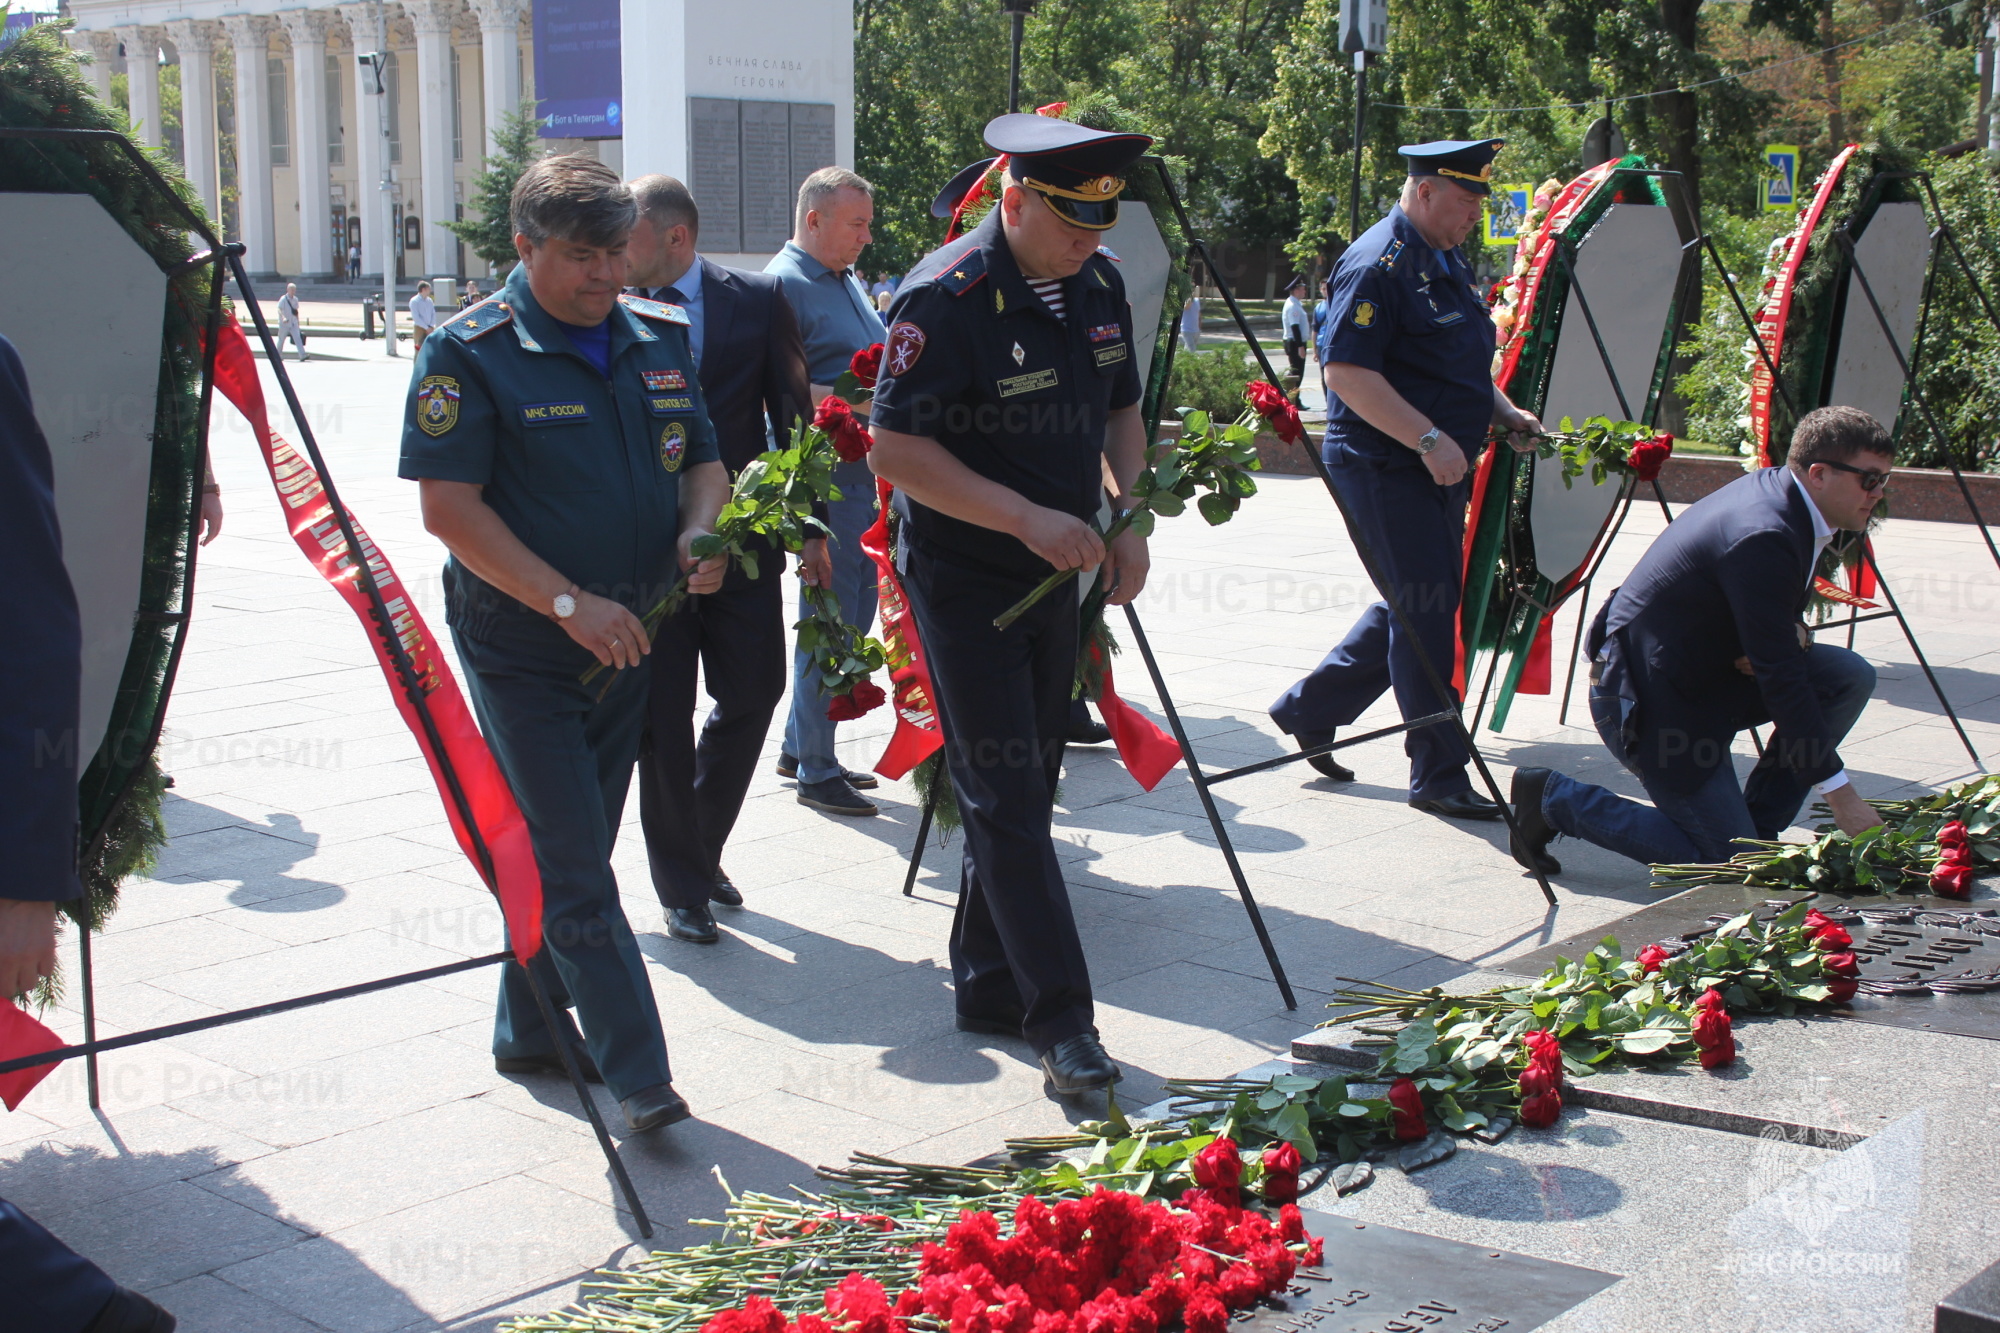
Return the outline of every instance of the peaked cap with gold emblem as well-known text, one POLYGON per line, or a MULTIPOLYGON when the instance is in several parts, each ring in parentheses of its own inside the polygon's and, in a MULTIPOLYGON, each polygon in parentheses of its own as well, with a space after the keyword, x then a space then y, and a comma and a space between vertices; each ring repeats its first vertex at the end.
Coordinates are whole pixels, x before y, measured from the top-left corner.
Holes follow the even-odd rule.
POLYGON ((1506 141, 1498 138, 1473 141, 1437 141, 1416 145, 1404 145, 1397 150, 1408 161, 1408 176, 1440 176, 1477 195, 1489 196, 1493 160, 1506 141))
POLYGON ((1048 115, 1021 113, 1000 116, 987 124, 983 137, 988 146, 1007 157, 1009 173, 1043 198, 1068 223, 1091 230, 1109 230, 1117 223, 1118 197, 1125 187, 1123 175, 1155 142, 1148 135, 1097 130, 1048 115))

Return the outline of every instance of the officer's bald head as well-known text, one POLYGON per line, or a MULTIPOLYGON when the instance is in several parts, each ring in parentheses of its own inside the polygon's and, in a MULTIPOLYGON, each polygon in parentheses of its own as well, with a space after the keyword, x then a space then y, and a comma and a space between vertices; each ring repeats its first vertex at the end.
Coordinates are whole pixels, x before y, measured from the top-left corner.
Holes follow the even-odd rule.
POLYGON ((517 182, 511 196, 510 207, 513 229, 538 248, 554 238, 601 249, 623 245, 638 215, 638 206, 631 191, 611 168, 593 158, 572 154, 542 158, 529 167, 517 182))

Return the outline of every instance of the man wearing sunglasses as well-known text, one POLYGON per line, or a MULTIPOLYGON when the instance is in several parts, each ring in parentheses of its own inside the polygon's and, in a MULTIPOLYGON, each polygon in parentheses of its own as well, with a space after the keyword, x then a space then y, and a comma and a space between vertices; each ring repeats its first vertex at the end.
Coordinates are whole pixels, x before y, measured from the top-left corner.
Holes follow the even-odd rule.
POLYGON ((1819 561, 1836 531, 1862 531, 1883 495, 1894 458, 1890 435, 1871 415, 1851 407, 1823 407, 1798 423, 1786 465, 1749 474, 1688 508, 1658 538, 1590 627, 1591 709, 1598 732, 1615 757, 1641 779, 1651 807, 1547 769, 1523 768, 1513 776, 1513 798, 1525 843, 1513 845, 1516 861, 1552 874, 1561 866, 1545 849, 1557 834, 1574 836, 1648 864, 1723 861, 1740 838, 1772 839, 1794 821, 1810 789, 1819 791, 1841 828, 1852 836, 1882 821, 1856 791, 1836 750, 1872 694, 1876 672, 1862 657, 1846 649, 1813 641, 1802 621, 1819 561), (1731 755, 1737 732, 1768 723, 1775 725, 1746 783, 1739 783, 1731 755))

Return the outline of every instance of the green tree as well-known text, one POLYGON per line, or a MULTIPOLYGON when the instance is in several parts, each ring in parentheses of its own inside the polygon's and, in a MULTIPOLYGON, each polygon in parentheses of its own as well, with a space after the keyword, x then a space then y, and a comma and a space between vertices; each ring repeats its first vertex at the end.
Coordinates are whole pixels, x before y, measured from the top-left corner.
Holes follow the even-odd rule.
POLYGON ((510 203, 515 184, 531 164, 545 153, 538 135, 539 126, 533 103, 524 102, 519 108, 504 115, 494 137, 496 151, 484 159, 484 170, 474 180, 475 191, 465 219, 442 224, 492 267, 497 278, 503 280, 516 261, 510 203))

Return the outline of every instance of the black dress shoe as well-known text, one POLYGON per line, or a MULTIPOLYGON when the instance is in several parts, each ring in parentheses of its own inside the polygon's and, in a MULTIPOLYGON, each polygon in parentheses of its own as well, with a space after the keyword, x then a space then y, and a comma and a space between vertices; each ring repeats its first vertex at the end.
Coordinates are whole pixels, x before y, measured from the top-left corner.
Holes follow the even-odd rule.
POLYGON ((712 912, 705 903, 689 907, 666 907, 665 914, 668 934, 673 938, 691 943, 710 944, 717 942, 719 934, 712 912))
POLYGON ((714 884, 709 894, 710 901, 732 907, 741 907, 745 899, 724 871, 717 869, 714 884))
POLYGON ((1408 804, 1419 810, 1458 819, 1479 820, 1492 820, 1500 817, 1500 807, 1475 791, 1468 790, 1443 797, 1426 800, 1412 800, 1408 804))
POLYGON ((1105 1087, 1120 1080, 1122 1076, 1118 1066, 1112 1062, 1095 1033, 1086 1032, 1060 1040, 1040 1057, 1047 1082, 1060 1094, 1073 1094, 1105 1087))
POLYGON ((109 1300, 81 1333, 173 1333, 177 1326, 175 1317, 146 1296, 118 1286, 109 1300))
POLYGON ((642 1132, 687 1119, 692 1115, 688 1104, 673 1088, 670 1083, 662 1083, 641 1090, 621 1100, 621 1107, 631 1132, 642 1132))
POLYGON ((975 1015, 959 1012, 956 1016, 956 1026, 959 1031, 967 1033, 1021 1037, 1025 1014, 1018 1011, 988 1015, 975 1015))
MULTIPOLYGON (((495 1057, 495 1071, 505 1074, 530 1074, 545 1073, 567 1078, 567 1073, 558 1054, 551 1052, 546 1054, 524 1057, 495 1057)), ((572 1053, 578 1064, 580 1074, 587 1083, 599 1084, 603 1082, 602 1076, 586 1049, 580 1046, 572 1046, 572 1053)))
MULTIPOLYGON (((1355 781, 1355 773, 1339 762, 1329 753, 1312 757, 1307 760, 1308 764, 1324 776, 1333 781, 1345 783, 1355 781)), ((1297 733, 1294 738, 1302 751, 1333 742, 1335 735, 1334 731, 1297 733)))
POLYGON ((873 816, 879 813, 877 806, 857 792, 845 778, 833 778, 822 782, 800 783, 797 789, 797 799, 799 803, 828 813, 851 816, 873 816))
MULTIPOLYGON (((855 771, 842 766, 841 777, 852 787, 858 790, 873 790, 879 786, 879 781, 875 774, 855 771)), ((796 757, 781 751, 775 770, 781 778, 796 780, 798 763, 796 757)))
POLYGON ((1559 861, 1545 851, 1558 832, 1547 820, 1543 807, 1546 788, 1552 773, 1548 768, 1531 767, 1516 770, 1512 778, 1510 792, 1515 822, 1520 832, 1519 838, 1510 838, 1510 849, 1515 860, 1525 868, 1547 875, 1560 874, 1562 868, 1559 861))

